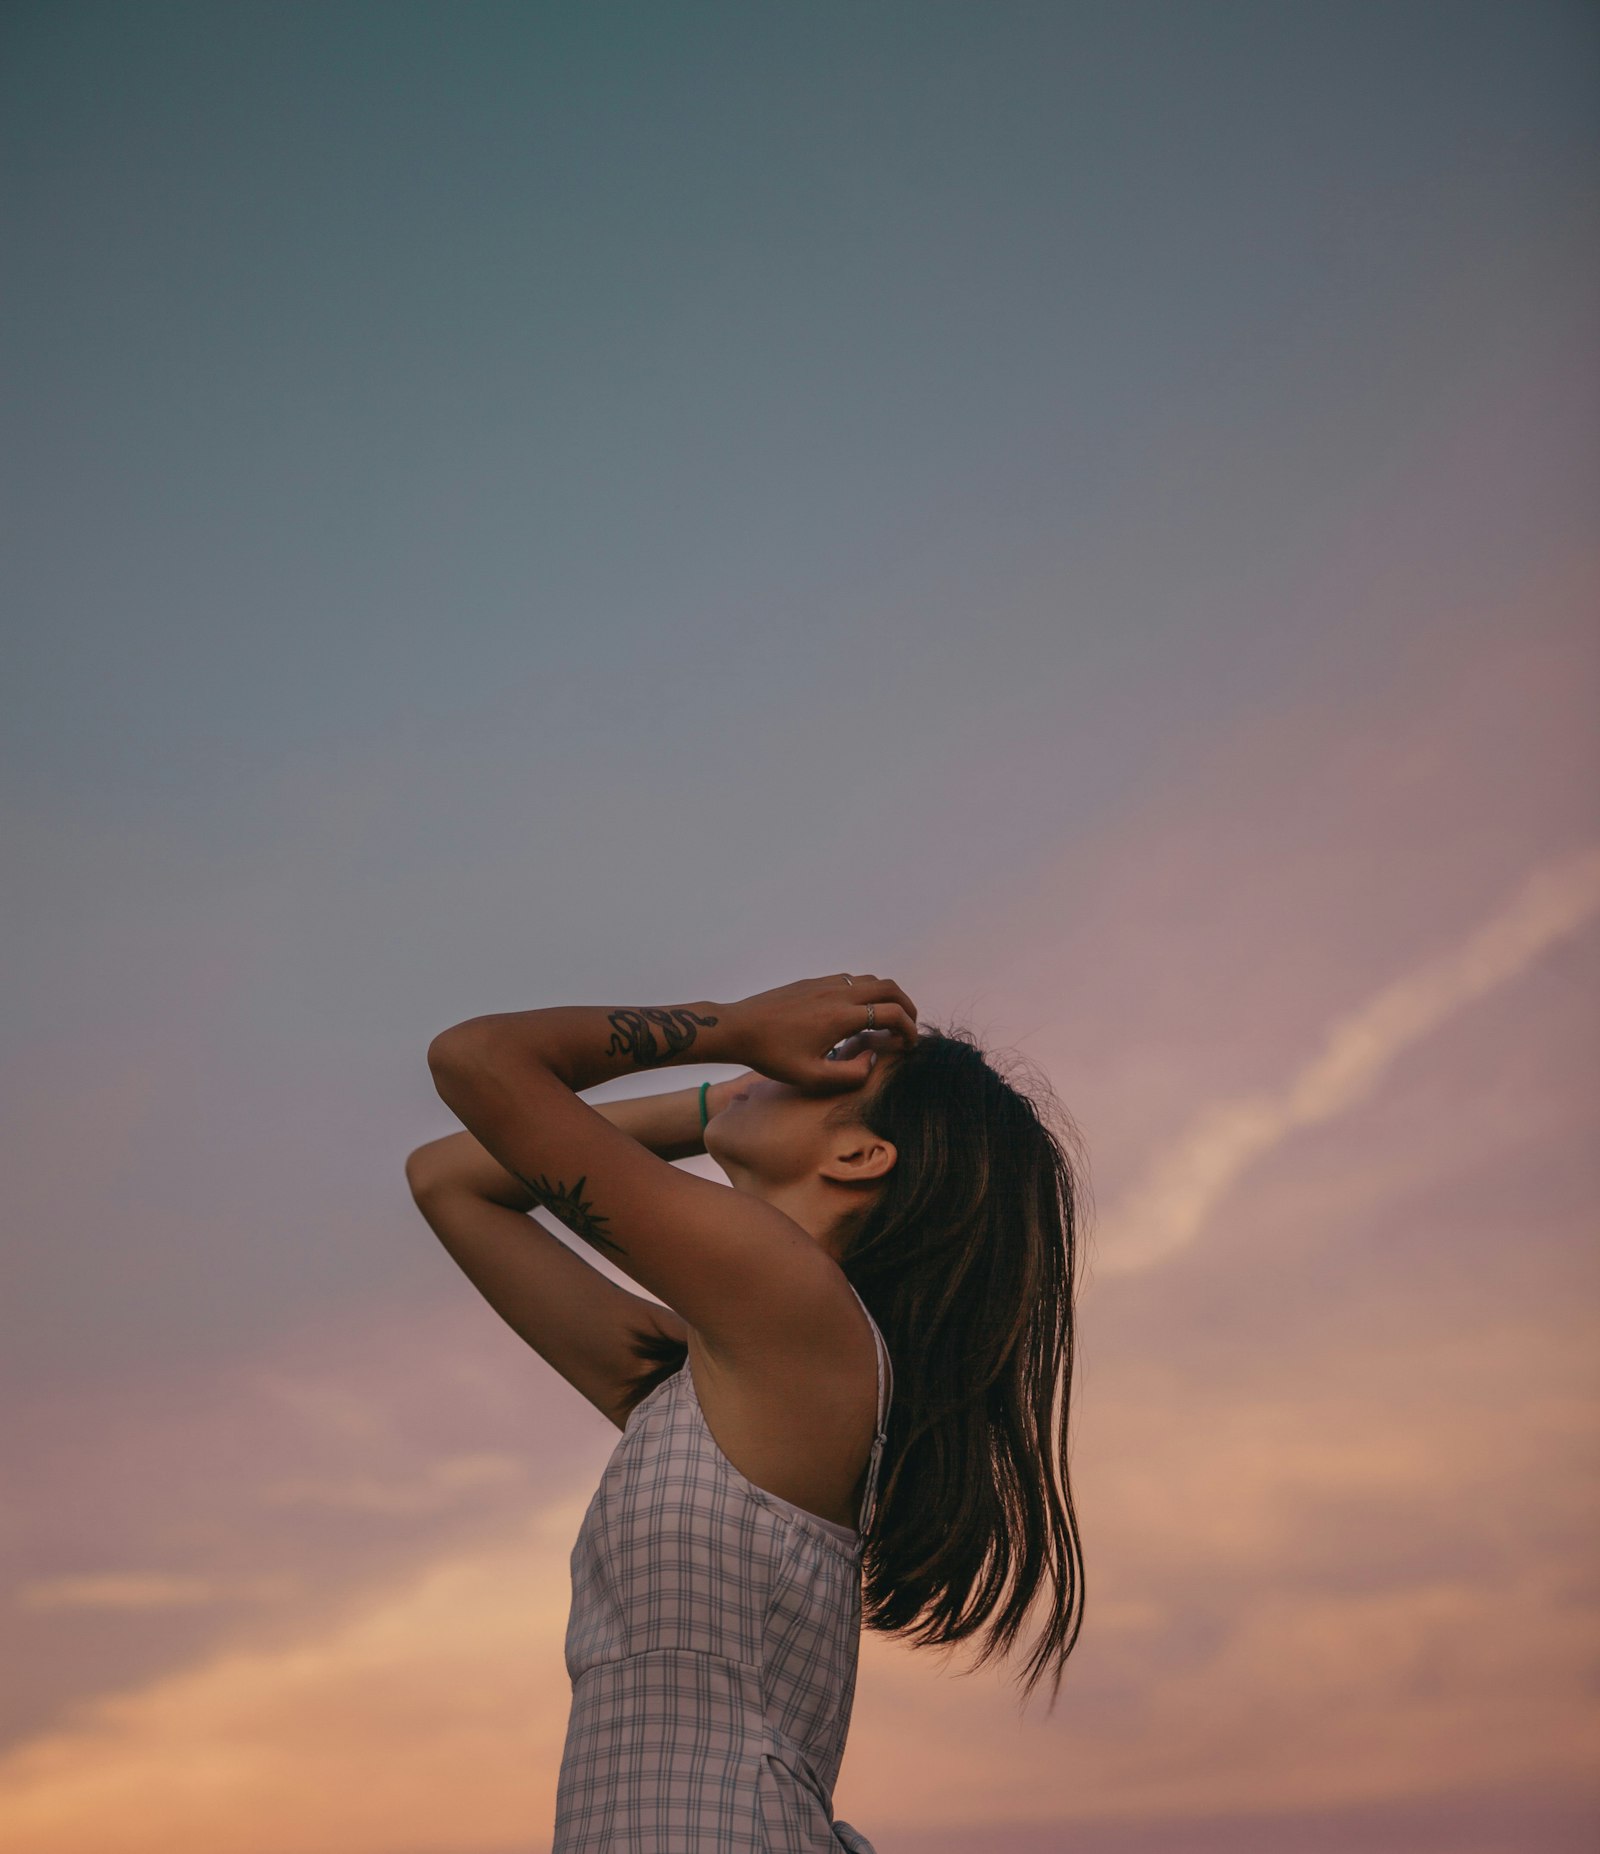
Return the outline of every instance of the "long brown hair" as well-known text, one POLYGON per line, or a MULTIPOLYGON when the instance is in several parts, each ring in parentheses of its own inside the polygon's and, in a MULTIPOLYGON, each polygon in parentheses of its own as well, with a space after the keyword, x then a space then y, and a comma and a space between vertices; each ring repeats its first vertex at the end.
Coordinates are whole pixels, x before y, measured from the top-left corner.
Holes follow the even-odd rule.
MULTIPOLYGON (((860 1121, 895 1146, 898 1159, 874 1198, 846 1229, 843 1268, 882 1330, 894 1368, 894 1390, 874 1521, 863 1551, 863 1625, 925 1647, 952 1646, 988 1628, 972 1671, 1010 1650, 1037 1598, 1048 1597, 1044 1627, 1024 1667, 1023 1705, 1048 1670, 1053 1712, 1066 1662, 1081 1631, 1085 1582, 1081 1540, 1068 1472, 1068 1432, 1075 1346, 1075 1305, 1088 1183, 1081 1136, 1045 1078, 1014 1054, 1002 1062, 986 1054, 968 1029, 924 1023, 875 1088, 842 1096, 828 1116, 836 1125, 860 1121)), ((637 1386, 641 1398, 684 1363, 682 1342, 641 1334, 639 1356, 657 1361, 637 1386)))
POLYGON ((843 1267, 882 1329, 896 1370, 878 1511, 865 1554, 864 1623, 880 1632, 905 1634, 917 1646, 953 1645, 989 1627, 973 1668, 1009 1652, 1037 1596, 1049 1594, 1044 1628, 1024 1668, 1023 1704, 1047 1670, 1052 1673, 1051 1711, 1082 1624, 1085 1569, 1068 1470, 1068 1431, 1075 1346, 1075 1304, 1088 1184, 1081 1135, 1044 1077, 1014 1054, 1003 1064, 986 1055, 968 1029, 925 1025, 875 1089, 841 1098, 832 1112, 861 1122, 896 1146, 897 1162, 848 1239, 843 1267))

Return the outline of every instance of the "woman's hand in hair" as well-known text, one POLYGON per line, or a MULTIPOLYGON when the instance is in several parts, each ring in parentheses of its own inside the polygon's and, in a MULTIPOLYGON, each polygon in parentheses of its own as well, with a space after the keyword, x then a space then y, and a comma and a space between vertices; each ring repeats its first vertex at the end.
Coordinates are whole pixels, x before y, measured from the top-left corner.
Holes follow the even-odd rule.
POLYGON ((831 1061, 828 1052, 846 1039, 860 1039, 867 1026, 867 1006, 872 1005, 875 1030, 887 1035, 862 1040, 909 1048, 917 1038, 915 1005, 894 981, 866 974, 837 975, 805 980, 751 995, 729 1007, 728 1027, 740 1058, 760 1073, 808 1092, 840 1092, 866 1083, 878 1050, 857 1043, 854 1053, 831 1061))

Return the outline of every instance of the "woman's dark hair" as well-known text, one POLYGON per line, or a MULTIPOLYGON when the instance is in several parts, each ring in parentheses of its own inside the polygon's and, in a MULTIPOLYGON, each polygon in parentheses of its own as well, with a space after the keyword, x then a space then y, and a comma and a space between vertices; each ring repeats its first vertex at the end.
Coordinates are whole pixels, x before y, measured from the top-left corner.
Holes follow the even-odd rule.
MULTIPOLYGON (((863 1624, 922 1646, 951 1646, 989 1627, 971 1672, 1010 1650, 1037 1597, 1048 1594, 1048 1619, 1024 1670, 1023 1704, 1046 1671, 1052 1671, 1051 1711, 1082 1622, 1085 1572, 1068 1472, 1068 1430, 1075 1345, 1075 1302, 1087 1182, 1080 1135, 1043 1076, 1027 1070, 1025 1090, 1010 1078, 1025 1069, 1019 1057, 997 1066, 967 1029, 924 1024, 874 1088, 842 1096, 829 1113, 836 1123, 862 1123, 896 1147, 897 1163, 845 1234, 844 1269, 884 1334, 894 1368, 894 1392, 874 1523, 864 1551, 863 1624)), ((682 1344, 653 1334, 640 1347, 660 1365, 642 1380, 641 1396, 683 1362, 682 1344)))
POLYGON ((1075 1303, 1087 1179, 1080 1135, 1042 1075, 1028 1074, 1026 1092, 1010 1079, 1024 1068, 1014 1055, 1003 1073, 965 1029, 922 1027, 876 1088, 840 1099, 833 1112, 862 1122, 897 1148, 897 1162, 849 1237, 843 1267, 884 1332, 896 1373, 878 1512, 865 1557, 864 1621, 882 1633, 907 1633, 914 1645, 952 1645, 991 1625, 973 1669, 1010 1650, 1037 1595, 1048 1589, 1048 1620, 1025 1668, 1024 1703, 1045 1671, 1053 1669, 1051 1711, 1082 1623, 1085 1570, 1068 1472, 1068 1429, 1075 1344, 1075 1303))

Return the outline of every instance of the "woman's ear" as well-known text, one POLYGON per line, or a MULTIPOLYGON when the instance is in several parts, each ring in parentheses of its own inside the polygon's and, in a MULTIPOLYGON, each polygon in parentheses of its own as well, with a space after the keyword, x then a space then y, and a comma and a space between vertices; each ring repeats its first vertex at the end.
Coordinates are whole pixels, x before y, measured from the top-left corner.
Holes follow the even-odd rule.
POLYGON ((843 1183, 869 1182, 882 1178, 892 1170, 897 1160, 897 1150, 893 1143, 862 1125, 839 1129, 833 1136, 820 1169, 822 1177, 843 1183))

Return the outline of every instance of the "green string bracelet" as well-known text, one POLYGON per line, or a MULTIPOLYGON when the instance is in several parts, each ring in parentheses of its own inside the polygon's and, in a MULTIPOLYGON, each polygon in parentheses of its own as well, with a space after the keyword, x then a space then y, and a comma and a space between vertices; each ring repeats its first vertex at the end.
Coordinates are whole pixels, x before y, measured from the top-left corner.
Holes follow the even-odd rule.
POLYGON ((699 1101, 700 1121, 702 1133, 708 1124, 707 1091, 710 1085, 710 1081, 704 1081, 699 1088, 699 1101))

